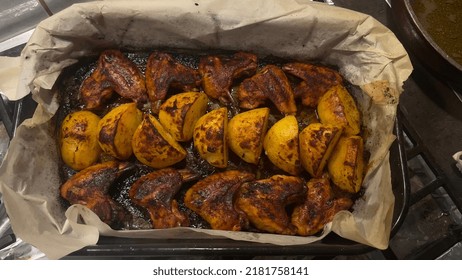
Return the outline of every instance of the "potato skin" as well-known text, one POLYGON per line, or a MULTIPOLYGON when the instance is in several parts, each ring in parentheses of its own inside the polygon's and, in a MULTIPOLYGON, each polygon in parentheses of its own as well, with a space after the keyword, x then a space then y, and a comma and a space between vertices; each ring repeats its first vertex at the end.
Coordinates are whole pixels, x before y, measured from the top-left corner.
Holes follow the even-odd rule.
POLYGON ((320 99, 317 108, 317 110, 321 123, 335 125, 344 127, 344 133, 347 135, 355 135, 359 134, 361 129, 360 114, 355 102, 353 98, 347 90, 346 88, 341 85, 337 85, 328 90, 320 99))
POLYGON ((222 168, 226 168, 228 164, 228 146, 226 137, 226 133, 228 124, 228 112, 226 107, 222 107, 211 111, 201 117, 196 123, 193 134, 193 142, 195 148, 201 157, 214 167, 222 168))
POLYGON ((142 112, 137 107, 136 103, 126 103, 116 107, 106 114, 100 121, 98 125, 98 139, 100 146, 104 152, 120 160, 127 160, 133 153, 132 146, 131 144, 133 135, 136 129, 142 121, 142 112))
POLYGON ((143 120, 134 133, 132 140, 133 153, 140 162, 154 168, 164 168, 175 164, 183 160, 187 154, 186 150, 168 133, 154 116, 146 113, 143 117, 143 120))
POLYGON ((303 129, 299 136, 300 156, 301 163, 304 169, 313 177, 318 178, 322 175, 328 159, 333 149, 337 143, 342 133, 343 128, 332 125, 317 123, 312 123, 303 129))
POLYGON ((236 115, 229 121, 227 130, 228 138, 228 144, 230 149, 243 160, 249 163, 258 164, 263 147, 263 140, 266 134, 269 114, 270 110, 267 107, 250 110, 236 115))
POLYGON ((333 183, 343 190, 352 193, 357 193, 360 189, 363 180, 365 167, 364 146, 362 137, 358 136, 342 136, 335 147, 328 161, 328 173, 329 173, 333 183))
POLYGON ((299 134, 298 123, 296 117, 292 115, 289 115, 277 121, 272 127, 270 127, 264 139, 263 146, 268 159, 277 167, 292 175, 297 175, 301 172, 299 150, 299 134))
POLYGON ((202 92, 186 92, 182 93, 176 94, 166 100, 159 108, 159 121, 164 127, 175 139, 175 140, 183 142, 191 140, 193 136, 193 129, 198 119, 205 114, 207 108, 208 98, 206 94, 202 92))
POLYGON ((63 121, 60 128, 59 141, 61 156, 65 164, 77 171, 87 168, 97 162, 101 153, 101 149, 98 143, 98 124, 100 120, 100 117, 89 111, 83 110, 85 111, 78 111, 68 114, 63 121))

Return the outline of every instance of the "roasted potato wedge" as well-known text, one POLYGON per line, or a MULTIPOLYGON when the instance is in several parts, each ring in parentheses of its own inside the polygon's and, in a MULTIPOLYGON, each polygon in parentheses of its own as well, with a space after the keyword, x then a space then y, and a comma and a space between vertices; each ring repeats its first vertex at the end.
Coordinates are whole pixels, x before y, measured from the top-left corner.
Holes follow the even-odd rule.
POLYGON ((288 115, 275 123, 268 131, 264 139, 263 146, 268 159, 276 166, 286 172, 292 175, 298 175, 301 170, 299 156, 299 142, 298 137, 299 133, 298 124, 296 117, 292 115, 288 115))
POLYGON ((207 108, 208 98, 206 94, 202 92, 186 92, 177 94, 176 94, 167 99, 159 108, 159 121, 170 134, 178 141, 188 141, 192 139, 193 131, 195 124, 200 117, 205 114, 207 108))
POLYGON ((359 136, 342 136, 335 147, 327 163, 328 171, 331 177, 333 183, 343 190, 352 193, 357 193, 360 189, 363 180, 365 167, 364 148, 363 138, 359 136))
POLYGON ((322 175, 328 159, 330 156, 342 133, 343 129, 342 127, 335 126, 327 124, 316 123, 312 123, 303 129, 299 136, 300 156, 301 163, 304 169, 313 177, 317 178, 322 175))
POLYGON ((99 144, 104 152, 119 160, 127 160, 133 153, 132 146, 131 144, 133 135, 142 120, 142 112, 137 107, 136 103, 126 103, 116 107, 107 113, 100 121, 98 125, 98 132, 99 130, 98 138, 99 144))
POLYGON ((228 146, 226 138, 226 134, 228 123, 228 114, 226 106, 211 111, 199 118, 194 128, 193 139, 194 146, 200 156, 213 166, 220 168, 226 168, 228 164, 228 146))
POLYGON ((327 91, 320 99, 317 108, 317 110, 321 123, 335 125, 344 127, 344 133, 347 135, 355 135, 359 134, 361 128, 360 115, 359 111, 353 98, 347 90, 346 88, 341 85, 336 85, 327 91))
POLYGON ((269 108, 260 108, 247 111, 237 114, 229 120, 227 132, 228 144, 230 149, 243 160, 249 163, 258 164, 263 148, 263 140, 266 134, 269 114, 269 108))
POLYGON ((98 124, 100 120, 100 117, 93 113, 85 110, 86 111, 78 111, 68 114, 64 119, 61 125, 59 137, 59 141, 61 156, 65 164, 77 171, 87 168, 97 162, 101 153, 101 149, 98 143, 98 124))
POLYGON ((175 164, 181 161, 186 157, 187 153, 185 149, 170 135, 153 115, 149 114, 144 114, 142 122, 135 131, 132 140, 132 146, 134 154, 139 161, 144 164, 154 168, 164 168, 175 164))

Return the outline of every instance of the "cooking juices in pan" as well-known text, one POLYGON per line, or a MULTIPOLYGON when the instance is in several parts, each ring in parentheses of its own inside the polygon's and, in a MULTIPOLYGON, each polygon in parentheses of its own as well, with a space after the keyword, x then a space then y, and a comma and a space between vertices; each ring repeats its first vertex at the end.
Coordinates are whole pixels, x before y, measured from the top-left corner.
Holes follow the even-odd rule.
POLYGON ((424 30, 426 30, 439 47, 460 65, 462 65, 462 2, 454 0, 453 1, 443 0, 411 0, 410 3, 416 15, 424 30))
POLYGON ((62 180, 60 191, 64 204, 84 204, 114 229, 136 229, 165 228, 179 226, 298 235, 313 235, 319 233, 338 211, 349 209, 355 200, 362 195, 361 185, 367 163, 367 153, 364 149, 360 114, 353 98, 348 91, 351 87, 334 68, 314 63, 296 62, 274 57, 262 58, 250 53, 215 51, 204 53, 181 50, 158 51, 147 53, 110 51, 103 52, 106 56, 87 58, 68 68, 61 75, 57 85, 61 105, 56 115, 56 138, 59 145, 66 141, 81 141, 88 124, 78 118, 73 126, 69 118, 76 112, 91 112, 91 119, 99 118, 96 132, 102 151, 98 150, 98 158, 87 167, 75 168, 65 162, 63 149, 59 167, 62 180), (139 117, 133 129, 136 140, 129 141, 133 148, 126 154, 107 152, 104 142, 112 136, 101 128, 117 119, 122 122, 115 110, 122 106, 130 107, 131 117, 124 120, 125 129, 139 117), (159 111, 172 116, 172 120, 183 117, 192 106, 196 110, 187 122, 191 125, 180 131, 192 135, 177 141, 169 130, 172 123, 161 125, 159 111), (148 87, 157 87, 157 93, 141 98, 119 93, 121 86, 135 91, 130 75, 155 77, 148 87), (102 104, 89 103, 82 97, 82 88, 87 86, 101 92, 107 90, 115 92, 100 100, 102 104), (160 159, 152 159, 152 150, 164 142, 177 147, 160 159), (192 105, 186 100, 207 94, 207 102, 201 105, 192 105), (181 82, 183 86, 167 86, 160 90, 162 79, 170 79, 170 84, 181 82), (109 65, 118 59, 111 55, 123 55, 121 65, 109 65), (146 73, 172 67, 164 73, 146 73), (133 64, 137 68, 124 68, 123 63, 133 64), (134 146, 144 141, 139 150, 134 146), (182 156, 172 161, 179 151, 182 156))

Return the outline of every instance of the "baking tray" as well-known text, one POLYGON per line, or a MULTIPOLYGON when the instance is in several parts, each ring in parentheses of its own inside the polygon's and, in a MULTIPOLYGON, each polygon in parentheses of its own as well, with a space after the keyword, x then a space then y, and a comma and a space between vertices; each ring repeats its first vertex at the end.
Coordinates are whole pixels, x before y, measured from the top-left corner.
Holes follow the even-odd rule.
MULTIPOLYGON (((223 258, 248 258, 262 256, 312 256, 322 257, 342 255, 354 255, 363 254, 375 250, 375 248, 342 238, 334 233, 330 233, 323 239, 314 243, 303 245, 282 246, 270 244, 247 242, 215 237, 200 239, 137 239, 101 236, 97 244, 85 247, 68 255, 63 259, 148 259, 171 258, 204 258, 208 259, 223 258)), ((398 114, 393 131, 397 137, 390 149, 390 165, 392 177, 392 187, 395 197, 395 201, 391 237, 396 233, 403 222, 409 208, 410 188, 403 132, 398 114)))
MULTIPOLYGON (((230 239, 213 237, 204 239, 152 239, 124 238, 101 236, 97 244, 85 247, 68 255, 63 259, 129 259, 184 258, 248 258, 258 256, 320 256, 355 255, 367 253, 375 249, 369 246, 342 238, 334 233, 331 233, 323 239, 317 242, 305 245, 283 246, 232 240, 230 239)), ((395 200, 391 238, 398 231, 405 218, 409 207, 410 187, 405 149, 405 142, 399 112, 394 127, 396 139, 390 148, 390 163, 392 179, 392 189, 395 196, 395 200)), ((35 104, 30 95, 14 103, 15 111, 12 122, 19 124, 25 119, 31 117, 35 108, 35 104)), ((14 135, 15 125, 10 133, 14 135)))
MULTIPOLYGON (((324 257, 342 255, 354 255, 363 254, 375 250, 375 248, 342 238, 332 232, 323 239, 317 242, 305 245, 283 246, 234 240, 214 237, 198 239, 147 239, 100 236, 98 244, 85 247, 68 255, 63 259, 140 259, 173 258, 248 258, 258 256, 319 256, 324 257)), ((405 218, 409 207, 410 187, 405 149, 405 142, 399 112, 394 127, 396 139, 390 148, 390 163, 392 179, 392 189, 395 196, 395 200, 391 238, 398 231, 405 218)), ((15 124, 19 124, 25 119, 31 117, 35 108, 35 104, 30 95, 14 103, 15 113, 12 120, 15 124)), ((14 134, 15 126, 10 133, 14 134)))
MULTIPOLYGON (((327 237, 320 241, 312 244, 292 246, 283 246, 237 241, 221 238, 193 239, 170 239, 166 240, 156 239, 130 239, 106 237, 101 236, 97 245, 86 247, 69 255, 64 258, 88 258, 93 259, 100 258, 104 259, 115 258, 154 258, 177 257, 191 257, 196 256, 215 257, 219 256, 228 257, 232 256, 241 257, 248 257, 262 255, 319 255, 360 254, 373 250, 373 248, 365 245, 343 239, 332 233, 327 237)), ((402 138, 398 119, 395 129, 398 139, 391 148, 392 185, 396 199, 392 231, 392 235, 396 232, 404 217, 407 210, 407 200, 409 189, 406 175, 407 171, 402 138)))

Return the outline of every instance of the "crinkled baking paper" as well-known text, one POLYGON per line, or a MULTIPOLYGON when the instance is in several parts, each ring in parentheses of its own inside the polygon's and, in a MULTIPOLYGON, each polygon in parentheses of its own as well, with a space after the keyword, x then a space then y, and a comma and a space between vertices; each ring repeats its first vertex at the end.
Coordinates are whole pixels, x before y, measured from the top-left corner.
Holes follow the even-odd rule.
POLYGON ((13 75, 6 85, 1 78, 0 88, 12 101, 30 93, 39 104, 33 118, 26 120, 18 129, 0 169, 0 189, 15 234, 25 241, 37 247, 52 259, 60 258, 87 245, 96 244, 100 235, 159 238, 227 238, 284 245, 304 245, 319 240, 332 230, 343 237, 381 249, 388 247, 394 206, 388 149, 394 140, 393 129, 397 107, 403 84, 413 70, 407 53, 391 31, 370 16, 345 9, 301 0, 268 1, 264 0, 203 1, 199 0, 101 1, 74 5, 39 23, 21 55, 19 75, 13 75), (348 81, 360 89, 353 93, 361 109, 367 136, 366 147, 371 153, 368 172, 364 181, 365 195, 355 203, 353 212, 343 211, 336 216, 333 222, 327 225, 321 237, 306 237, 180 228, 162 230, 114 231, 100 221, 96 215, 83 206, 75 205, 65 210, 59 201, 58 190, 61 183, 58 174, 58 152, 53 131, 54 124, 52 118, 59 106, 53 86, 63 68, 77 62, 81 57, 92 56, 107 48, 120 48, 132 50, 153 50, 160 47, 199 49, 218 49, 250 51, 262 56, 272 55, 305 61, 317 61, 338 66, 341 73, 348 81))

